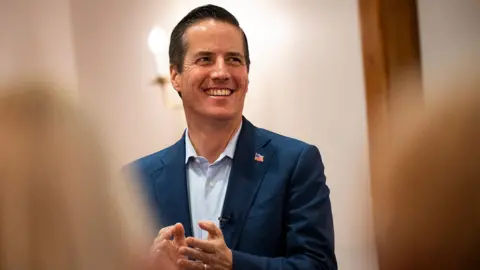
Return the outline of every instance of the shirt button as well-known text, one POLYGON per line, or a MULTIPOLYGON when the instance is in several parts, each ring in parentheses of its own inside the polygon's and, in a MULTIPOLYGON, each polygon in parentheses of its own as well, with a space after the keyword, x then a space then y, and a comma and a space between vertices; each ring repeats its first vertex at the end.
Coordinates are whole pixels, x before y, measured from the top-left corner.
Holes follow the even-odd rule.
POLYGON ((210 188, 214 188, 214 187, 216 183, 214 180, 211 180, 209 184, 210 188))

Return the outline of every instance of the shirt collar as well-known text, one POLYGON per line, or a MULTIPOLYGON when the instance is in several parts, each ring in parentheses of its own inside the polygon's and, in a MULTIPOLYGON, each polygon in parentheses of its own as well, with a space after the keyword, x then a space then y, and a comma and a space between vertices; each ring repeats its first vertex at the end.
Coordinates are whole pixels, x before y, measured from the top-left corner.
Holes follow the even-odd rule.
MULTIPOLYGON (((229 158, 233 159, 238 139, 242 126, 243 122, 242 123, 241 121, 240 126, 234 135, 230 140, 228 144, 221 155, 219 156, 219 160, 223 158, 224 156, 228 156, 229 158)), ((185 158, 185 163, 187 164, 190 158, 193 157, 198 157, 198 155, 195 150, 191 141, 188 134, 188 129, 187 127, 185 138, 186 153, 185 158)))

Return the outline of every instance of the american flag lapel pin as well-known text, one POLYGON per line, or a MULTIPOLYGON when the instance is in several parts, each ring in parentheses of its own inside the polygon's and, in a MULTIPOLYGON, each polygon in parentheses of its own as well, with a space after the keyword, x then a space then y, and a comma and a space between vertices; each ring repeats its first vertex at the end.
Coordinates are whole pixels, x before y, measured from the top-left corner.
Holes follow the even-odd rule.
POLYGON ((259 162, 263 162, 264 160, 264 156, 261 155, 257 153, 255 155, 255 161, 259 162))

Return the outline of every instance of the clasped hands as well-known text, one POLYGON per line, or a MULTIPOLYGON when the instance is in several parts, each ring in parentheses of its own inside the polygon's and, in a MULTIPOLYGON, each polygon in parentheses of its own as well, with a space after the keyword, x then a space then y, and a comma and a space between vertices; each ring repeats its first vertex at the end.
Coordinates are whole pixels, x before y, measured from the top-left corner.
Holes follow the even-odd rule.
POLYGON ((183 226, 179 223, 161 229, 155 239, 151 249, 151 257, 154 265, 153 269, 192 270, 232 270, 232 253, 226 244, 221 230, 212 222, 199 222, 200 228, 208 232, 208 240, 203 240, 191 237, 185 238, 185 231, 183 226))

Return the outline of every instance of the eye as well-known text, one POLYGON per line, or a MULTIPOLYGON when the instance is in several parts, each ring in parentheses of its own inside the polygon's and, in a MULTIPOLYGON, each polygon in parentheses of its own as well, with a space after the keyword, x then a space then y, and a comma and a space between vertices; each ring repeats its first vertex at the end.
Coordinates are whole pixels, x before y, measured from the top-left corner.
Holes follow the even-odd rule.
POLYGON ((196 62, 200 64, 207 64, 211 62, 211 61, 210 57, 205 57, 207 56, 198 58, 196 62))
POLYGON ((229 60, 230 62, 239 63, 239 64, 243 63, 242 59, 239 57, 231 57, 229 60))

